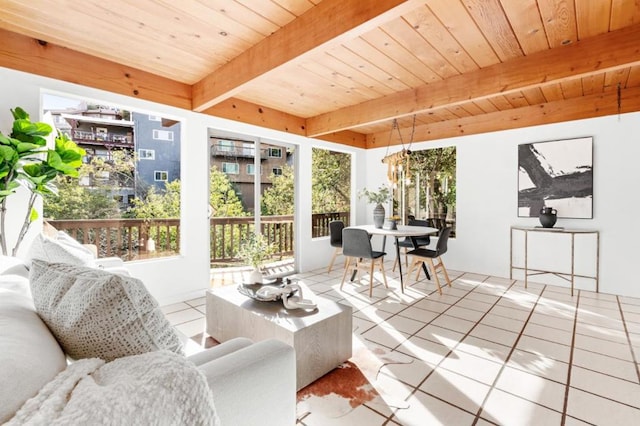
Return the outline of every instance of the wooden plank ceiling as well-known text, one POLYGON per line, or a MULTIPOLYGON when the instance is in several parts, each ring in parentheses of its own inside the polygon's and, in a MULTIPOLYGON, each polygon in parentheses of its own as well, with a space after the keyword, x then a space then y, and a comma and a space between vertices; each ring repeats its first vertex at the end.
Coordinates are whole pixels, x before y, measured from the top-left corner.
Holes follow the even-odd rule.
POLYGON ((640 3, 636 0, 271 0, 101 0, 1 0, 0 5, 0 66, 7 67, 284 131, 369 148, 410 142, 428 140, 640 110, 640 3), (401 130, 392 132, 394 118, 401 130))

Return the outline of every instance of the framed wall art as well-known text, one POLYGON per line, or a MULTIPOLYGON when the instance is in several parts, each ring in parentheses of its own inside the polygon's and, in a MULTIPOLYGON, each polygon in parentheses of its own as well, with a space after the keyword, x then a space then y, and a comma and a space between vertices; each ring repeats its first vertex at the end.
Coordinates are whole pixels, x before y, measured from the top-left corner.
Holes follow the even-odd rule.
POLYGON ((582 218, 591 219, 593 215, 593 137, 584 137, 580 138, 522 144, 518 145, 518 217, 538 217, 543 207, 550 207, 556 209, 558 218, 582 218))

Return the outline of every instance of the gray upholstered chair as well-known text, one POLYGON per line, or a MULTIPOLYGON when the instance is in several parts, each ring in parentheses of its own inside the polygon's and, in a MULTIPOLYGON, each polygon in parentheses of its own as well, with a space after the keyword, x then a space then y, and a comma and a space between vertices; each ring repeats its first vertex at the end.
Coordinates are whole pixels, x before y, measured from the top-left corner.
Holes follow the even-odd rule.
MULTIPOLYGON (((402 240, 398 241, 398 246, 403 249, 405 256, 405 265, 408 266, 408 257, 407 253, 409 249, 419 248, 427 246, 430 244, 430 239, 429 235, 424 235, 426 236, 415 237, 417 247, 414 246, 410 237, 406 237, 402 240)), ((429 222, 425 220, 410 219, 407 224, 410 226, 417 226, 430 227, 429 222)), ((396 266, 400 259, 396 258, 393 266, 392 271, 395 271, 396 266)))
POLYGON ((369 290, 369 297, 372 296, 374 273, 374 269, 376 265, 382 274, 384 285, 388 288, 385 270, 383 265, 384 261, 385 252, 377 251, 373 251, 369 235, 366 230, 354 228, 344 228, 342 232, 342 246, 343 254, 347 260, 340 288, 342 289, 346 276, 353 264, 353 272, 357 275, 358 271, 368 272, 370 277, 369 290))
POLYGON ((439 293, 442 294, 439 278, 437 273, 439 269, 442 269, 447 285, 451 286, 451 282, 444 264, 441 258, 442 255, 447 252, 447 244, 452 228, 450 227, 446 227, 440 230, 438 237, 438 241, 435 250, 420 248, 415 249, 408 252, 407 255, 412 257, 412 262, 407 275, 408 277, 416 266, 418 266, 415 279, 417 282, 420 272, 422 263, 427 262, 434 276, 439 293), (437 259, 438 263, 434 263, 433 259, 437 259))
POLYGON ((330 273, 336 258, 340 254, 342 254, 342 231, 345 226, 343 221, 337 220, 329 222, 330 245, 335 248, 330 262, 328 268, 327 273, 330 273))

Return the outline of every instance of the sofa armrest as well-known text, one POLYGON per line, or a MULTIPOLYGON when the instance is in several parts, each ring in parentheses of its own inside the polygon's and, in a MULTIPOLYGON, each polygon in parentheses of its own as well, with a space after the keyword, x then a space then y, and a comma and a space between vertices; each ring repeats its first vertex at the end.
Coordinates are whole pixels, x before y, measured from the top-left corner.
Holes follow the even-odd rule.
POLYGON ((121 258, 117 257, 106 257, 104 258, 99 258, 95 259, 95 265, 100 268, 106 269, 117 268, 125 268, 124 262, 121 258))
POLYGON ((217 413, 222 424, 241 424, 245 426, 269 426, 296 425, 296 361, 294 348, 280 341, 272 339, 263 341, 244 347, 203 364, 198 367, 205 375, 212 391, 217 413))

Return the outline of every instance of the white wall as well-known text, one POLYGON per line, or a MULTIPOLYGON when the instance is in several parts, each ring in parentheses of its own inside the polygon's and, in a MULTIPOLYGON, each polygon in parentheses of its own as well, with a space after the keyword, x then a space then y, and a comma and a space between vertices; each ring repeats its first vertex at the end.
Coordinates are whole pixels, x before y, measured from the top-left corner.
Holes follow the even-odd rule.
MULTIPOLYGON (((449 268, 509 278, 510 225, 539 226, 538 218, 517 218, 517 145, 532 142, 593 136, 594 168, 594 219, 558 219, 556 226, 572 229, 595 229, 600 231, 600 292, 640 297, 640 287, 637 283, 636 261, 640 252, 640 226, 636 214, 640 207, 640 191, 635 187, 640 180, 638 130, 640 126, 640 113, 621 115, 454 138, 438 141, 413 144, 413 150, 453 145, 457 146, 457 238, 451 241, 445 260, 449 268)), ((530 242, 530 250, 537 246, 545 249, 530 253, 530 262, 543 269, 560 267, 569 272, 569 237, 563 241, 554 240, 540 241, 544 247, 530 242)), ((576 263, 585 275, 595 272, 595 249, 589 240, 576 242, 576 263)), ((372 187, 378 184, 384 171, 380 161, 386 149, 367 151, 368 167, 367 185, 372 187)), ((533 281, 567 286, 563 280, 540 276, 529 278, 533 281)), ((594 280, 580 280, 578 287, 594 289, 594 280)), ((515 247, 515 258, 522 260, 522 244, 515 247)), ((518 279, 523 275, 513 274, 518 279)))
MULTIPOLYGON (((634 284, 634 264, 640 239, 640 227, 634 213, 640 208, 640 192, 634 186, 640 179, 640 171, 636 164, 640 147, 633 135, 640 126, 640 113, 630 114, 449 139, 441 141, 414 144, 413 149, 457 145, 457 239, 450 241, 450 250, 445 259, 449 268, 505 277, 509 277, 509 227, 514 224, 537 225, 537 219, 517 218, 517 144, 585 136, 594 137, 594 220, 558 220, 557 226, 598 229, 601 233, 600 256, 601 292, 640 297, 640 286, 634 284)), ((12 121, 9 109, 20 105, 37 119, 40 109, 41 90, 91 99, 183 120, 182 178, 184 190, 182 220, 182 255, 174 258, 129 263, 132 274, 142 279, 162 305, 200 295, 209 282, 209 263, 207 205, 208 191, 208 129, 212 128, 296 144, 299 156, 296 209, 296 248, 298 270, 305 271, 326 266, 333 251, 326 238, 311 240, 311 194, 311 147, 316 146, 353 153, 353 179, 352 223, 359 224, 370 222, 373 207, 354 196, 362 187, 375 188, 386 181, 386 166, 380 162, 387 148, 364 151, 230 121, 11 70, 0 68, 0 129, 7 134, 12 121)), ((8 232, 10 239, 14 237, 23 215, 15 213, 14 205, 23 205, 27 195, 21 194, 10 199, 8 232)), ((39 231, 37 227, 30 232, 29 239, 39 231)))
MULTIPOLYGON (((128 267, 134 277, 142 279, 151 292, 162 305, 201 296, 203 290, 209 287, 209 222, 207 217, 208 199, 208 174, 209 166, 208 129, 210 128, 294 144, 299 148, 300 160, 296 212, 296 243, 297 259, 300 270, 308 270, 327 263, 331 252, 327 238, 311 241, 310 192, 311 179, 310 170, 311 147, 315 146, 351 152, 361 165, 365 163, 364 150, 351 148, 209 116, 141 100, 16 71, 0 67, 0 128, 5 134, 9 133, 13 121, 9 109, 19 105, 31 114, 33 119, 39 119, 41 108, 41 92, 46 92, 99 101, 124 108, 161 115, 183 121, 181 168, 182 190, 181 256, 171 258, 129 262, 128 267)), ((22 207, 26 202, 26 192, 10 197, 9 208, 8 237, 13 242, 22 219, 22 212, 16 212, 16 207, 22 207)), ((29 240, 40 231, 41 223, 36 223, 30 231, 21 250, 22 254, 29 246, 29 240)))

